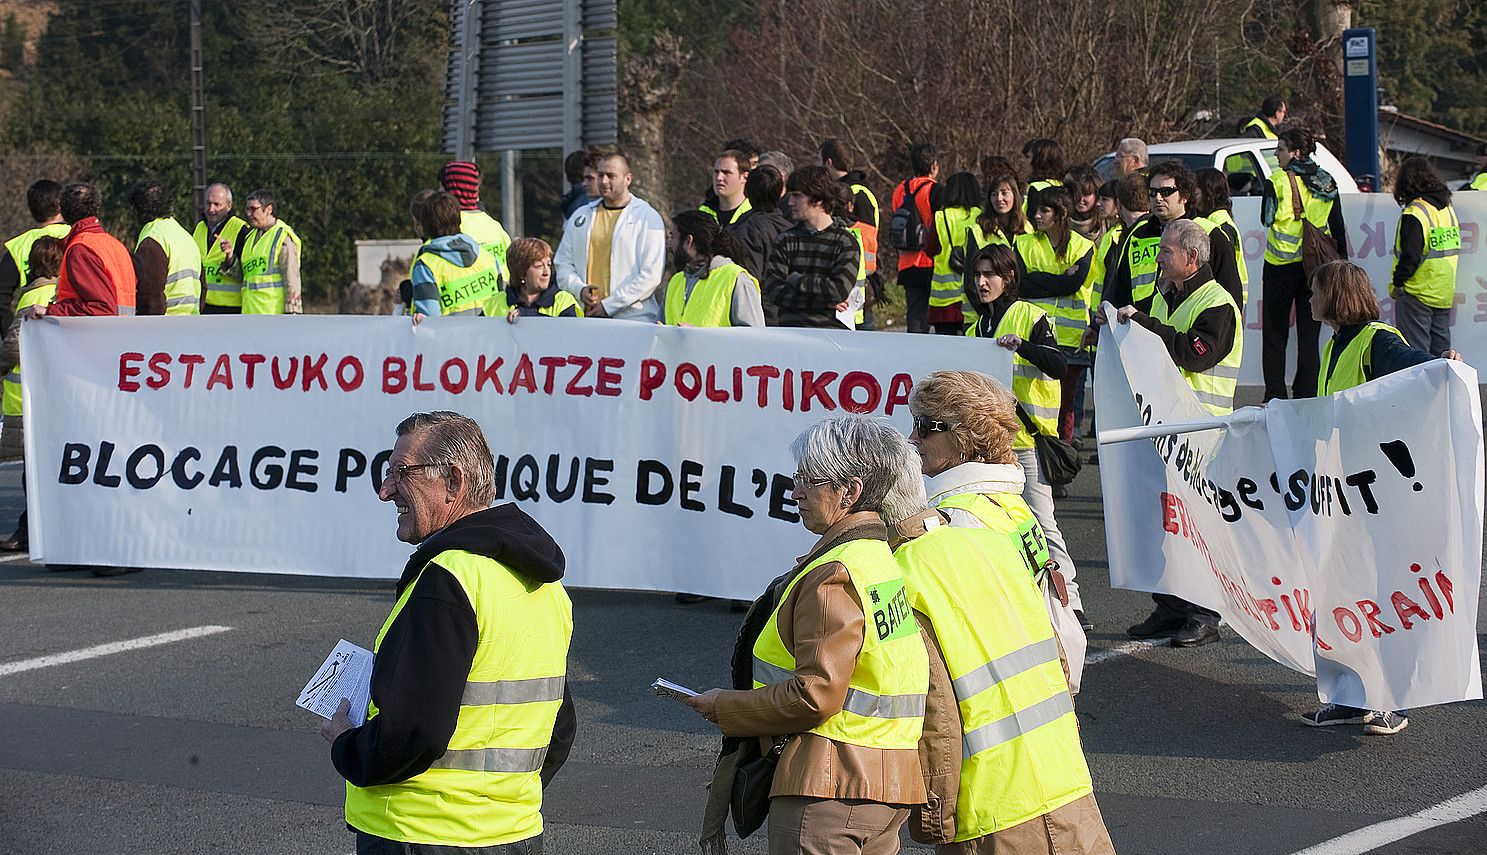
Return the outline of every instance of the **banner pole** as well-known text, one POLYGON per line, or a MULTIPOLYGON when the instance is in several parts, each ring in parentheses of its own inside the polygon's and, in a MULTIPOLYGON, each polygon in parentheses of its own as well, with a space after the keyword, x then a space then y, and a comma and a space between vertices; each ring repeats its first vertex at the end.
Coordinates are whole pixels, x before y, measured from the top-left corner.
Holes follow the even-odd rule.
POLYGON ((1231 417, 1226 416, 1180 422, 1162 423, 1146 426, 1100 430, 1098 434, 1098 442, 1102 445, 1149 439, 1168 435, 1188 433, 1229 427, 1231 417))

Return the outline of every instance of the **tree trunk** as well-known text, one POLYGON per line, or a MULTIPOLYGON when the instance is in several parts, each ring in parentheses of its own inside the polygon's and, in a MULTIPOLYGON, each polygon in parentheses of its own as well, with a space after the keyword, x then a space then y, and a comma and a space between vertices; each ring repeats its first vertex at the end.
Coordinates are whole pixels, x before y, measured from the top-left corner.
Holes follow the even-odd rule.
POLYGON ((647 56, 629 58, 623 65, 619 110, 621 142, 629 155, 634 179, 633 190, 665 216, 673 210, 666 183, 666 150, 664 128, 666 117, 676 98, 682 73, 693 55, 685 49, 681 38, 666 30, 654 37, 652 50, 647 56))

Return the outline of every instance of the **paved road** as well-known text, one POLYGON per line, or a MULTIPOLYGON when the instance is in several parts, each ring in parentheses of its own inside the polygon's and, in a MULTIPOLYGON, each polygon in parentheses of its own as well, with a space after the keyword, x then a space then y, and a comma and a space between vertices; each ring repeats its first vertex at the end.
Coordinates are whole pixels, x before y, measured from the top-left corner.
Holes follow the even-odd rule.
MULTIPOLYGON (((292 706, 299 689, 339 637, 368 645, 390 605, 388 583, 181 571, 151 571, 113 579, 54 572, 15 560, 0 567, 0 853, 348 853, 354 846, 340 819, 341 788, 311 715, 292 706), (232 629, 179 642, 8 674, 3 664, 204 625, 232 629)), ((1153 648, 1109 658, 1088 668, 1078 710, 1099 797, 1118 850, 1126 855, 1287 855, 1361 828, 1419 811, 1487 785, 1487 706, 1480 702, 1419 710, 1404 733, 1388 739, 1300 727, 1294 718, 1317 703, 1312 682, 1267 660, 1226 630, 1223 642, 1193 651, 1153 648)), ((695 853, 695 831, 717 741, 709 727, 686 709, 642 691, 658 673, 698 686, 720 683, 739 618, 718 602, 679 607, 663 594, 575 590, 576 634, 570 670, 580 714, 580 737, 572 758, 548 794, 548 853, 695 853)), ((1125 644, 1124 627, 1145 617, 1146 595, 1109 590, 1096 468, 1087 468, 1059 513, 1076 557, 1088 612, 1097 623, 1091 653, 1125 644)), ((1479 853, 1487 849, 1487 813, 1376 849, 1383 853, 1479 853)), ((0 529, 20 507, 17 468, 0 465, 0 529)), ((758 835, 733 851, 763 853, 758 835)))

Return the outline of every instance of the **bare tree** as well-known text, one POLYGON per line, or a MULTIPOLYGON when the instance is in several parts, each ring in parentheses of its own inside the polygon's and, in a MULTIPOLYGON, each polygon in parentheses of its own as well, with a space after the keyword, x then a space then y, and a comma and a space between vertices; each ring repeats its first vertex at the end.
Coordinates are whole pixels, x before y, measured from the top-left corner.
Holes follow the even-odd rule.
POLYGON ((252 13, 252 30, 271 60, 291 75, 343 74, 352 76, 359 84, 376 84, 405 72, 410 63, 426 64, 433 68, 442 65, 442 56, 421 56, 406 50, 412 29, 445 28, 448 22, 445 4, 423 0, 323 0, 311 3, 267 4, 252 13))

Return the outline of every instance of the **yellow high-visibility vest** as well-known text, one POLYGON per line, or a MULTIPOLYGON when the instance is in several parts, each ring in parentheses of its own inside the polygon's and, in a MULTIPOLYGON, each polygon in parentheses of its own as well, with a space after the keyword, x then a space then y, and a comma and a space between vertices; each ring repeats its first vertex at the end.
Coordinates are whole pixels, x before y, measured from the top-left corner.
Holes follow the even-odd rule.
MULTIPOLYGON (((1423 199, 1416 199, 1404 208, 1400 218, 1413 217, 1418 221, 1425 239, 1424 255, 1420 265, 1404 285, 1404 290, 1429 308, 1446 309, 1453 305, 1461 244, 1460 227, 1453 205, 1448 204, 1444 209, 1437 208, 1423 199)), ((1396 268, 1400 252, 1399 233, 1397 230, 1394 252, 1396 268)))
MULTIPOLYGON (((479 638, 454 731, 445 753, 426 771, 398 783, 362 788, 347 783, 345 817, 349 826, 386 839, 419 844, 470 847, 496 846, 528 839, 543 833, 541 771, 563 696, 567 656, 572 633, 572 604, 559 582, 539 584, 490 558, 460 550, 445 550, 431 560, 457 579, 475 612, 479 638)), ((404 591, 378 634, 374 652, 418 583, 416 578, 404 591)), ((368 722, 379 713, 374 703, 369 704, 368 722)))
POLYGON ((205 220, 196 224, 193 234, 193 239, 202 257, 203 279, 205 286, 205 303, 210 306, 242 307, 242 283, 239 277, 225 274, 222 269, 226 257, 219 240, 226 239, 230 245, 235 245, 241 230, 248 227, 245 221, 234 215, 229 217, 215 237, 211 237, 205 220), (208 246, 209 236, 212 242, 208 246))
POLYGON ((955 815, 955 842, 974 839, 1023 823, 1093 793, 1092 780, 1082 751, 1072 698, 1060 661, 1060 650, 1041 591, 1026 578, 1006 571, 1021 564, 1013 546, 991 530, 939 526, 901 544, 895 553, 909 588, 911 605, 930 620, 952 681, 962 730, 963 756, 955 815))
POLYGON ((1371 343, 1376 334, 1394 335, 1404 342, 1404 336, 1396 328, 1378 321, 1369 323, 1351 340, 1338 357, 1335 368, 1331 367, 1335 338, 1329 340, 1325 346, 1322 354, 1318 380, 1318 396, 1328 396, 1362 384, 1368 381, 1367 370, 1371 365, 1371 343))
POLYGON ((510 276, 507 264, 507 252, 512 239, 500 222, 483 210, 461 211, 460 218, 461 232, 469 236, 496 260, 503 282, 510 282, 510 276))
MULTIPOLYGON (((575 296, 559 288, 555 288, 553 303, 549 306, 539 308, 538 313, 543 316, 556 317, 560 316, 568 309, 573 307, 576 318, 585 316, 575 296)), ((488 317, 505 317, 516 304, 512 302, 507 288, 498 288, 484 304, 484 314, 488 317)))
POLYGON ((934 256, 929 303, 930 307, 946 307, 960 304, 965 298, 963 288, 963 271, 955 271, 951 265, 951 255, 958 249, 966 265, 971 260, 963 254, 969 250, 967 234, 981 213, 980 207, 968 208, 947 208, 935 212, 934 225, 939 243, 939 252, 934 256))
POLYGON ((300 239, 290 226, 281 219, 264 232, 253 228, 246 237, 241 265, 243 278, 242 293, 242 314, 284 314, 285 269, 280 260, 283 241, 292 241, 297 248, 301 247, 300 239))
MULTIPOLYGON (((1062 255, 1056 252, 1046 234, 1038 232, 1016 236, 1014 243, 1027 271, 1060 274, 1094 251, 1094 243, 1071 229, 1068 236, 1068 243, 1062 255)), ((1088 324, 1089 314, 1088 303, 1091 285, 1087 278, 1080 288, 1072 294, 1054 298, 1037 298, 1028 301, 1045 308, 1053 320, 1055 337, 1061 347, 1077 348, 1088 324)))
POLYGON ((202 279, 202 258, 194 238, 171 216, 150 221, 140 230, 135 250, 146 240, 155 240, 167 256, 167 270, 164 289, 166 315, 196 315, 200 313, 200 303, 202 279))
MULTIPOLYGON (((20 360, 18 360, 3 380, 3 396, 0 396, 0 413, 9 418, 20 418, 23 413, 23 391, 20 360)), ((38 284, 21 289, 17 305, 17 312, 32 306, 49 304, 55 297, 57 289, 56 280, 52 279, 46 284, 38 284)))
POLYGON ((708 271, 693 287, 690 295, 686 295, 686 275, 680 270, 668 282, 665 297, 665 323, 669 325, 685 324, 700 327, 728 327, 732 325, 731 314, 733 295, 741 273, 757 292, 759 288, 758 281, 741 266, 731 262, 708 271))
MULTIPOLYGON (((1264 261, 1272 265, 1301 264, 1303 223, 1296 219, 1292 201, 1291 182, 1287 176, 1295 176, 1282 169, 1277 169, 1269 175, 1276 201, 1273 222, 1268 231, 1264 261)), ((1302 180, 1297 177, 1296 186, 1301 200, 1303 218, 1331 237, 1328 222, 1332 208, 1336 201, 1323 201, 1315 198, 1302 180)))
MULTIPOLYGON (((829 561, 845 564, 866 615, 863 641, 842 710, 810 731, 839 742, 881 749, 916 750, 922 732, 925 703, 928 686, 928 657, 921 632, 912 613, 902 573, 884 541, 872 539, 854 539, 827 551, 799 571, 781 593, 781 604, 806 574, 829 561)), ((784 644, 778 627, 779 607, 778 603, 753 647, 753 682, 756 689, 795 678, 796 658, 784 644)))
POLYGON ((72 228, 64 223, 54 223, 49 225, 34 227, 6 241, 4 245, 19 273, 19 286, 25 286, 30 281, 29 270, 29 253, 37 239, 46 235, 61 240, 66 238, 72 228))
POLYGON ((429 270, 439 288, 441 311, 443 315, 474 315, 481 314, 486 303, 500 287, 499 274, 495 259, 483 249, 478 252, 476 259, 470 266, 462 267, 446 259, 436 252, 427 251, 427 243, 415 258, 415 264, 422 261, 429 270))
MULTIPOLYGON (((1048 435, 1057 435, 1057 421, 1061 404, 1061 378, 1050 378, 1030 362, 1014 352, 1012 389, 1015 397, 1041 432, 1048 435)), ((1026 341, 1030 340, 1033 327, 1039 319, 1047 317, 1047 312, 1041 307, 1026 301, 1018 300, 1011 304, 1001 318, 992 337, 993 342, 1004 335, 1013 334, 1026 341)), ((1032 436, 1019 418, 1018 432, 1013 444, 1014 449, 1033 448, 1035 444, 1032 436)), ((978 336, 978 325, 972 325, 967 331, 967 336, 974 337, 978 336)))
POLYGON ((1154 297, 1150 314, 1152 318, 1185 333, 1189 330, 1203 312, 1216 306, 1227 305, 1232 311, 1235 327, 1233 346, 1219 364, 1204 372, 1192 372, 1179 368, 1179 373, 1194 391, 1199 401, 1214 415, 1226 415, 1233 412, 1233 402, 1241 362, 1243 338, 1242 315, 1231 294, 1214 280, 1210 280, 1185 297, 1174 314, 1160 290, 1154 297))
POLYGON ((1241 134, 1253 127, 1259 128, 1264 139, 1278 139, 1277 135, 1271 128, 1268 121, 1262 117, 1256 116, 1249 121, 1241 130, 1241 134))
POLYGON ((986 528, 1006 538, 1022 558, 1030 579, 1034 579, 1051 558, 1045 535, 1026 501, 1017 493, 986 494, 967 492, 942 497, 937 503, 939 509, 959 509, 971 514, 986 528))

